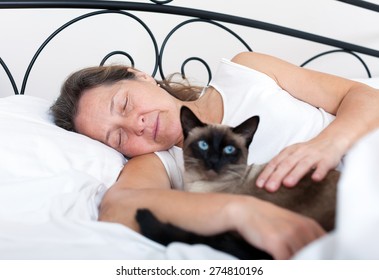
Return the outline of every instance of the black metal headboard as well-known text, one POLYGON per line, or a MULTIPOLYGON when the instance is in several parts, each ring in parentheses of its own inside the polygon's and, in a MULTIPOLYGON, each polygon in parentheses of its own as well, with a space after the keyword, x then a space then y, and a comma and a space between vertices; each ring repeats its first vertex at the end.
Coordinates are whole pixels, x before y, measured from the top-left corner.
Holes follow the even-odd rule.
MULTIPOLYGON (((154 0, 149 3, 139 3, 124 1, 0 1, 0 9, 50 9, 54 8, 85 9, 89 9, 94 10, 77 17, 64 24, 52 33, 41 45, 35 53, 30 62, 23 78, 21 89, 18 88, 14 78, 6 63, 0 58, 0 63, 11 83, 15 94, 24 94, 30 73, 38 57, 51 40, 57 36, 62 31, 68 27, 84 19, 102 14, 121 14, 129 17, 137 21, 146 31, 150 38, 153 45, 155 60, 155 65, 152 72, 152 76, 159 74, 162 79, 165 79, 166 75, 164 71, 163 60, 167 43, 175 32, 184 26, 196 22, 211 24, 228 32, 234 37, 249 51, 254 51, 243 38, 224 24, 225 23, 248 27, 276 33, 306 40, 330 46, 335 48, 316 55, 305 61, 302 66, 319 57, 330 53, 339 52, 345 52, 350 54, 357 58, 364 66, 368 76, 371 77, 370 70, 360 56, 362 54, 375 57, 379 57, 379 51, 362 46, 349 43, 330 38, 256 20, 209 11, 168 5, 173 0, 160 1, 154 0), (158 13, 183 16, 190 18, 183 21, 172 29, 166 36, 161 45, 159 46, 155 36, 147 24, 132 12, 139 11, 154 13, 158 13)), ((189 57, 182 64, 181 69, 182 75, 185 75, 185 67, 188 62, 195 60, 203 64, 208 73, 208 81, 212 78, 212 73, 210 68, 205 59, 198 57, 189 57)), ((125 50, 115 50, 105 55, 100 64, 104 64, 109 58, 115 55, 123 55, 134 65, 133 57, 125 50)), ((373 11, 379 11, 379 6, 374 4, 363 1, 340 1, 343 2, 372 10, 373 11)))

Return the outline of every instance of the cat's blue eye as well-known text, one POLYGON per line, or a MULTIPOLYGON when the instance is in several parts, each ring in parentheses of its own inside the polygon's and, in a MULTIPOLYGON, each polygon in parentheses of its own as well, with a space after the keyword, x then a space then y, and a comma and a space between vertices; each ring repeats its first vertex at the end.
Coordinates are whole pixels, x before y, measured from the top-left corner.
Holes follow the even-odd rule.
POLYGON ((225 152, 223 153, 230 155, 228 154, 233 154, 235 152, 236 148, 234 147, 235 146, 229 145, 225 147, 224 147, 223 151, 225 152))
POLYGON ((203 140, 199 140, 198 142, 198 146, 200 149, 206 151, 204 150, 208 150, 209 146, 207 142, 203 140))

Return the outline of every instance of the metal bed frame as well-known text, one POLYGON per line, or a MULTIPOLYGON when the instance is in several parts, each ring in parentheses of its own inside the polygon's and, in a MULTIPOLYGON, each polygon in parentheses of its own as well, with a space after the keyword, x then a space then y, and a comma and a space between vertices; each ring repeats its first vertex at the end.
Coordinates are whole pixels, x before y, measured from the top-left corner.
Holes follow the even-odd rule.
MULTIPOLYGON (((81 9, 92 9, 97 10, 77 17, 66 23, 51 34, 41 45, 35 53, 30 62, 24 75, 21 89, 19 90, 11 72, 4 61, 0 58, 0 63, 11 83, 15 94, 24 94, 29 76, 33 66, 40 54, 49 42, 63 30, 73 24, 86 18, 108 13, 115 13, 124 15, 132 18, 138 22, 146 31, 151 39, 154 48, 155 56, 155 64, 152 76, 155 77, 158 71, 162 79, 166 79, 163 69, 162 60, 166 45, 171 36, 181 27, 194 22, 202 22, 214 25, 225 30, 231 34, 245 46, 248 51, 253 51, 249 45, 235 32, 222 23, 228 23, 267 31, 302 39, 330 46, 337 48, 316 55, 303 63, 299 66, 304 66, 318 57, 337 52, 345 52, 354 56, 362 63, 367 73, 368 77, 372 77, 370 71, 363 59, 357 54, 363 54, 379 58, 379 51, 362 46, 348 43, 330 38, 252 19, 235 16, 203 10, 167 5, 174 0, 150 0, 151 3, 137 3, 126 1, 0 1, 0 9, 47 9, 58 8, 81 9), (145 12, 169 14, 189 17, 190 18, 180 23, 168 33, 161 46, 158 46, 157 40, 148 26, 138 17, 130 12, 141 11, 145 12)), ((341 2, 374 11, 379 13, 379 5, 364 1, 352 0, 336 0, 341 2)), ((185 76, 185 65, 190 61, 196 60, 204 65, 208 73, 208 82, 212 76, 210 68, 205 60, 199 57, 190 57, 183 62, 181 68, 182 75, 185 76)), ((101 60, 100 65, 103 65, 112 55, 124 55, 129 59, 132 65, 134 65, 134 61, 132 56, 123 50, 117 50, 108 54, 101 60)))

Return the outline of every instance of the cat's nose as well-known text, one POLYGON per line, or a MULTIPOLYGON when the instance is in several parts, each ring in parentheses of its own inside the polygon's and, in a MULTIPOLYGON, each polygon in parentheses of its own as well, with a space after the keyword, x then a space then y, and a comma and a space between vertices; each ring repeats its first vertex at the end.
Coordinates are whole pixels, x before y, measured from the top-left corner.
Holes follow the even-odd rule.
POLYGON ((211 169, 218 173, 221 171, 223 165, 218 158, 212 158, 209 162, 209 169, 211 169))

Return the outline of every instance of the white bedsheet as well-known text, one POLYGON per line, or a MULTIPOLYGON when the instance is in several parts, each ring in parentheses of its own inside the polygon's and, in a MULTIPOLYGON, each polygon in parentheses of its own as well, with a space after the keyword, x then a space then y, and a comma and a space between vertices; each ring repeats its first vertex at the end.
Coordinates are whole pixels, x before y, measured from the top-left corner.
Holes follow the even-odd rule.
POLYGON ((27 181, 17 180, 2 182, 0 189, 0 259, 201 259, 205 258, 216 259, 226 259, 231 257, 204 246, 190 246, 183 244, 173 244, 166 248, 149 240, 121 225, 112 223, 97 222, 97 207, 96 194, 105 190, 104 186, 95 179, 87 174, 76 171, 70 171, 57 176, 36 179, 27 181))

